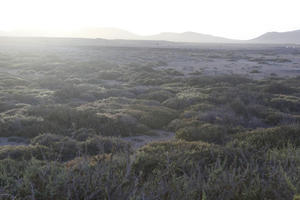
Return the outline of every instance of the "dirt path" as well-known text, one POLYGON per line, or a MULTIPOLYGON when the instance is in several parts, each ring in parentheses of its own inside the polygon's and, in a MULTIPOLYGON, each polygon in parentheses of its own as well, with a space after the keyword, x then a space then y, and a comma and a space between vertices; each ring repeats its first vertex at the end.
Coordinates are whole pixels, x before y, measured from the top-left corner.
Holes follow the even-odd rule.
POLYGON ((153 142, 164 141, 173 140, 175 135, 173 132, 169 132, 162 130, 155 130, 155 131, 157 135, 153 136, 135 136, 123 137, 122 139, 132 144, 133 149, 137 149, 149 143, 153 142))

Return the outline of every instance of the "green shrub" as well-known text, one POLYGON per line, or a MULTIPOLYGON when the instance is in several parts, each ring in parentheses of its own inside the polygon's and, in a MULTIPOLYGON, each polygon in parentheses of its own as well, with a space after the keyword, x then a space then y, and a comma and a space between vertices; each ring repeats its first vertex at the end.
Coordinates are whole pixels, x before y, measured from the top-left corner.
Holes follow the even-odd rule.
POLYGON ((106 153, 113 153, 126 152, 131 150, 129 144, 120 139, 116 138, 109 137, 105 137, 94 135, 92 135, 83 141, 76 141, 75 139, 58 135, 50 134, 42 134, 32 139, 31 142, 32 145, 40 145, 48 147, 55 156, 60 159, 64 161, 73 159, 78 156, 85 155, 94 155, 106 153))
POLYGON ((293 112, 300 112, 300 99, 299 97, 283 95, 278 95, 271 99, 270 103, 273 107, 278 109, 284 112, 288 112, 286 113, 293 112))
POLYGON ((26 85, 25 86, 29 84, 29 82, 21 78, 17 77, 11 76, 8 74, 0 74, 0 86, 8 88, 11 88, 17 86, 22 86, 26 85))
POLYGON ((1 146, 0 149, 0 160, 2 160, 8 158, 15 160, 30 160, 31 158, 44 159, 53 158, 52 152, 46 147, 41 145, 35 145, 23 146, 19 145, 21 146, 1 146))
MULTIPOLYGON (((185 173, 190 174, 194 170, 201 170, 208 169, 214 165, 223 163, 225 168, 246 167, 249 158, 250 159, 262 161, 262 156, 258 154, 254 154, 249 151, 243 151, 240 149, 233 147, 224 147, 217 145, 201 142, 173 141, 163 142, 152 143, 147 145, 143 147, 137 152, 136 159, 133 166, 135 173, 142 173, 146 176, 152 175, 157 171, 163 171, 167 168, 173 166, 176 172, 179 176, 185 174, 185 173)), ((205 174, 203 171, 203 175, 205 174)))
POLYGON ((269 84, 264 88, 264 90, 262 91, 274 94, 291 94, 296 92, 298 91, 294 88, 290 86, 280 82, 273 82, 269 84))
POLYGON ((133 105, 131 110, 128 110, 128 114, 129 114, 135 117, 138 121, 147 126, 154 129, 158 129, 162 128, 168 124, 171 121, 177 117, 177 113, 175 110, 161 106, 151 106, 137 105, 133 105))
POLYGON ((246 105, 239 99, 235 99, 234 101, 230 102, 230 106, 235 113, 239 115, 241 115, 247 117, 248 117, 248 111, 246 105))
POLYGON ((262 72, 256 69, 254 69, 249 72, 251 73, 260 73, 262 72))
POLYGON ((222 127, 217 125, 209 124, 205 124, 195 127, 188 127, 182 128, 176 131, 176 138, 178 139, 182 139, 188 141, 198 141, 200 140, 206 142, 220 144, 225 143, 227 135, 226 131, 227 130, 222 127))
POLYGON ((234 137, 239 141, 244 142, 257 148, 266 148, 264 149, 273 148, 282 148, 286 146, 288 144, 292 144, 296 146, 300 146, 300 130, 299 125, 290 125, 288 126, 283 126, 271 128, 259 129, 248 132, 238 134, 234 137))
POLYGON ((46 128, 40 118, 29 116, 20 115, 16 115, 14 116, 9 116, 4 118, 3 121, 0 121, 0 135, 3 137, 19 136, 21 137, 30 138, 34 137, 38 135, 43 131, 45 130, 46 132, 47 126, 46 128))
POLYGON ((203 122, 196 119, 191 118, 190 120, 190 118, 186 119, 185 118, 183 119, 180 118, 179 120, 178 118, 173 120, 168 124, 167 128, 169 128, 167 129, 174 132, 182 128, 189 127, 194 127, 199 126, 203 124, 203 122))
POLYGON ((176 166, 184 170, 184 169, 188 171, 193 164, 198 163, 201 167, 208 166, 212 163, 215 162, 218 157, 218 154, 221 152, 219 147, 211 144, 200 142, 191 142, 178 141, 174 142, 165 142, 153 143, 145 146, 138 151, 135 162, 133 166, 136 172, 141 172, 147 176, 153 173, 155 169, 163 170, 167 165, 174 162, 176 166))
POLYGON ((98 133, 93 129, 92 129, 83 128, 76 130, 71 133, 72 137, 73 138, 78 141, 85 141, 89 138, 99 134, 100 133, 98 133))
POLYGON ((193 89, 183 91, 183 92, 178 93, 176 97, 174 97, 170 98, 163 102, 163 105, 174 109, 183 109, 192 105, 200 103, 208 99, 208 95, 200 92, 192 88, 193 89))
POLYGON ((104 137, 99 136, 96 136, 89 138, 84 142, 80 144, 83 151, 85 153, 88 155, 94 155, 106 153, 111 153, 126 152, 130 150, 130 148, 129 144, 120 139, 116 138, 104 137))
POLYGON ((204 86, 217 84, 219 85, 223 84, 228 85, 235 85, 235 86, 240 84, 251 83, 252 81, 252 80, 244 76, 238 75, 220 75, 216 76, 208 76, 194 77, 187 79, 188 83, 193 86, 197 85, 198 86, 202 87, 204 86))
POLYGON ((121 73, 120 72, 112 71, 102 71, 97 74, 97 79, 104 80, 117 80, 121 75, 121 73))
POLYGON ((148 93, 140 95, 137 97, 139 98, 151 100, 155 100, 161 102, 162 102, 174 96, 174 94, 170 93, 172 92, 161 90, 157 90, 159 91, 152 91, 148 93))
POLYGON ((42 134, 32 139, 31 144, 36 145, 42 145, 47 147, 54 153, 56 157, 64 161, 72 159, 79 155, 80 151, 79 143, 75 140, 69 137, 65 137, 57 135, 51 134, 42 134))
POLYGON ((41 131, 46 132, 50 132, 58 134, 64 135, 69 132, 70 129, 79 129, 83 128, 94 129, 97 133, 101 133, 113 136, 114 135, 121 135, 120 130, 118 130, 122 127, 126 127, 119 122, 112 119, 104 115, 96 115, 95 111, 83 110, 79 110, 71 108, 67 106, 45 106, 41 107, 35 107, 28 111, 28 115, 35 116, 39 117, 43 119, 41 123, 42 128, 41 131))

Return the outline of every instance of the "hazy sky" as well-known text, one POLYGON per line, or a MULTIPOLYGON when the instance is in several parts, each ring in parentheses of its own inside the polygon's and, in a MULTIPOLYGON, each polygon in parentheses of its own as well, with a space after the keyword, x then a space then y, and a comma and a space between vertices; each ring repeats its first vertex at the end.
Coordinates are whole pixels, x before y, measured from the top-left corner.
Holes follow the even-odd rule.
POLYGON ((237 39, 249 39, 269 31, 284 31, 300 29, 300 0, 0 0, 0 30, 27 29, 33 29, 72 30, 84 27, 115 27, 123 29, 139 34, 144 35, 155 34, 161 32, 180 32, 191 31, 210 34, 237 39))

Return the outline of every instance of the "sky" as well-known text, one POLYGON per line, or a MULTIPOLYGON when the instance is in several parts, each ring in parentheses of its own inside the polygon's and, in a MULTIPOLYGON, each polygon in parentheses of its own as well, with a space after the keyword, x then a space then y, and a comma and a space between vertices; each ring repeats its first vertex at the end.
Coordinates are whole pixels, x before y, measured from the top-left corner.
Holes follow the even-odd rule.
POLYGON ((275 31, 281 32, 300 29, 300 0, 0 0, 0 31, 11 31, 17 29, 27 29, 36 30, 41 29, 59 33, 66 31, 74 31, 81 28, 92 27, 111 27, 123 29, 141 35, 150 35, 162 32, 182 32, 191 31, 225 37, 235 39, 250 39, 258 36, 266 32, 275 31))

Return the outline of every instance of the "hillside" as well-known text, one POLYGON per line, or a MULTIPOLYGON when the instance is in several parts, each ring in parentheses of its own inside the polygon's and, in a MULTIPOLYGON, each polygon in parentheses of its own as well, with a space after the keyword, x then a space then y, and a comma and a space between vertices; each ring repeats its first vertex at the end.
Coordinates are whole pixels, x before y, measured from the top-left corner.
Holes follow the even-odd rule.
POLYGON ((297 31, 281 32, 269 32, 262 35, 258 37, 251 40, 250 41, 250 42, 257 43, 262 43, 281 44, 287 43, 296 44, 300 44, 300 30, 295 30, 297 31))
POLYGON ((155 35, 146 37, 146 39, 155 40, 163 40, 177 42, 183 42, 202 43, 234 43, 238 42, 237 40, 233 40, 225 38, 215 36, 204 34, 193 32, 176 33, 168 32, 164 32, 166 33, 162 33, 155 35))
POLYGON ((3 32, 2 35, 0 31, 0 36, 4 36, 33 37, 55 37, 88 38, 97 38, 114 40, 118 39, 125 40, 153 40, 178 42, 201 43, 235 43, 239 41, 224 38, 210 35, 192 32, 176 33, 169 32, 161 33, 156 35, 144 36, 138 35, 121 29, 115 28, 86 28, 70 32, 64 32, 52 34, 51 32, 43 30, 17 30, 9 32, 3 32))

